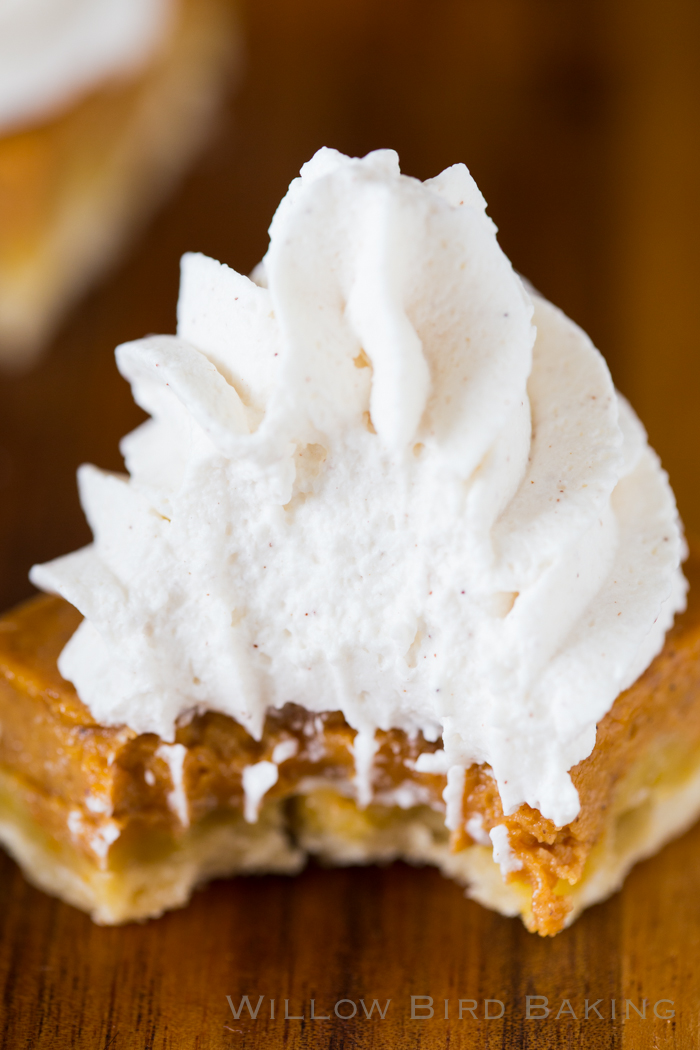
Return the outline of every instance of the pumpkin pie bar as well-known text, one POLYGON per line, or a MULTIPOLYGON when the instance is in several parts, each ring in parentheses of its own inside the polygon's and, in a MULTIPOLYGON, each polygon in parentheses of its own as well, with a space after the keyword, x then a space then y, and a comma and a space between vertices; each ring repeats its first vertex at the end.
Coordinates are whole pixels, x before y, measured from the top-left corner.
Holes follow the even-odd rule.
POLYGON ((633 410, 615 390, 605 362, 581 330, 517 276, 499 247, 482 197, 463 164, 423 183, 402 175, 392 150, 355 159, 322 149, 292 183, 270 226, 270 249, 251 279, 198 254, 183 257, 177 336, 152 336, 117 348, 117 365, 152 418, 121 442, 128 475, 81 467, 79 487, 95 543, 32 570, 31 579, 46 593, 1 622, 0 758, 6 814, 0 832, 31 878, 108 923, 144 918, 185 902, 194 886, 217 875, 258 871, 294 872, 310 854, 332 864, 429 862, 467 886, 471 897, 554 935, 584 907, 616 889, 630 865, 689 824, 700 809, 700 606, 686 603, 685 544, 671 488, 633 410))
POLYGON ((11 15, 0 54, 7 60, 0 81, 0 365, 21 365, 31 360, 47 340, 65 309, 113 259, 130 234, 146 217, 203 142, 212 121, 227 68, 231 65, 234 38, 231 0, 142 0, 141 9, 131 1, 120 4, 74 4, 68 13, 50 0, 26 13, 11 15), (133 60, 127 45, 108 44, 108 35, 128 37, 142 24, 150 39, 146 53, 138 40, 133 60), (33 42, 33 49, 16 71, 7 54, 13 50, 13 30, 17 36, 15 51, 33 42), (101 67, 92 56, 107 48, 101 67), (54 32, 53 52, 49 53, 48 32, 54 32), (37 66, 35 78, 27 75, 27 66, 37 66), (36 26, 31 33, 26 22, 33 17, 36 26))

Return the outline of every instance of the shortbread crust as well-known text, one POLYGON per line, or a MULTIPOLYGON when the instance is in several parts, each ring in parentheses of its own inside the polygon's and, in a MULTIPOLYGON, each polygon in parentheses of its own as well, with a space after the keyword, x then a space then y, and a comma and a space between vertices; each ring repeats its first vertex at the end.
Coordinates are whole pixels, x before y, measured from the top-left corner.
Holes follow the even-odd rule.
POLYGON ((471 766, 466 776, 461 831, 450 834, 444 826, 444 776, 415 771, 416 756, 441 746, 397 731, 380 734, 373 776, 373 801, 364 810, 355 802, 353 732, 338 712, 319 715, 291 706, 269 714, 261 742, 255 741, 228 716, 206 711, 179 728, 174 745, 124 727, 100 727, 56 668, 56 657, 81 618, 62 598, 39 597, 0 619, 0 839, 35 883, 90 912, 97 922, 114 923, 150 917, 186 902, 194 886, 215 877, 243 872, 295 872, 309 853, 330 864, 385 863, 396 859, 433 864, 466 886, 469 896, 507 915, 520 914, 529 929, 552 936, 584 908, 617 890, 630 866, 688 827, 700 811, 700 610, 692 583, 700 583, 700 563, 692 559, 686 569, 692 588, 689 608, 669 634, 663 651, 599 724, 595 751, 571 772, 582 802, 578 818, 560 829, 526 805, 504 818, 495 782, 486 767, 471 766), (257 821, 250 823, 242 771, 276 758, 278 779, 263 796, 257 821), (506 872, 496 864, 488 833, 500 825, 506 829, 506 872))

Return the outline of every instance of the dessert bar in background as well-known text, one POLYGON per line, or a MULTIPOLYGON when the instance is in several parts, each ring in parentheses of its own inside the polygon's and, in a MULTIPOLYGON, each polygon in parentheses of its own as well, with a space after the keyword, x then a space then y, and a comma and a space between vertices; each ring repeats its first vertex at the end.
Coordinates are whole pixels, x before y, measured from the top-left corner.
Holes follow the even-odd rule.
POLYGON ((113 261, 132 233, 156 205, 208 136, 220 94, 235 58, 235 35, 231 0, 40 0, 0 5, 0 366, 19 367, 31 362, 50 337, 66 308, 113 261))

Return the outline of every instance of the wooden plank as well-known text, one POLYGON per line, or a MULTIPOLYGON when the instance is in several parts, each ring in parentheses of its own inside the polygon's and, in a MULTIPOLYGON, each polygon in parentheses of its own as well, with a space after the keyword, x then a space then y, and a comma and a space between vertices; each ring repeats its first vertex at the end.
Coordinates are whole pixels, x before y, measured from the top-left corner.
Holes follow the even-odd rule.
POLYGON ((326 871, 313 867, 297 878, 239 879, 218 883, 197 894, 189 907, 152 922, 116 929, 95 927, 84 915, 28 887, 8 858, 0 863, 0 890, 9 906, 3 907, 0 964, 4 1027, 0 1047, 175 1048, 356 1046, 361 1047, 542 1047, 684 1048, 697 1045, 699 905, 695 888, 700 871, 700 829, 696 829, 635 872, 621 895, 587 913, 570 929, 551 941, 528 934, 518 920, 506 920, 464 899, 459 888, 433 872, 396 865, 389 868, 326 871), (366 1019, 360 1000, 389 1004, 384 1018, 366 1019), (265 997, 254 1020, 245 1007, 236 1021, 225 996, 238 1008, 245 994, 254 1006, 265 997), (528 1021, 526 996, 547 997, 550 1016, 536 1020, 544 999, 533 1000, 528 1021), (416 1019, 411 1019, 411 996, 432 998, 433 1017, 425 1016, 428 999, 416 1000, 416 1019), (491 1000, 488 1010, 504 1017, 484 1020, 484 1000, 491 1000), (676 1010, 669 1021, 653 1017, 654 1003, 659 1013, 676 1010), (333 1014, 337 1002, 339 1012, 359 1015, 344 1021, 333 1014), (647 999, 646 1019, 636 1014, 647 999), (312 998, 315 1013, 328 1019, 310 1019, 312 998), (465 1010, 476 1000, 475 1018, 465 1010))
POLYGON ((616 298, 611 336, 617 348, 617 380, 638 411, 672 479, 682 515, 691 529, 700 530, 700 489, 697 483, 700 418, 697 408, 700 391, 700 328, 697 305, 700 276, 700 255, 697 248, 700 223, 700 124, 697 118, 700 106, 700 6, 687 0, 677 0, 661 5, 645 0, 640 3, 619 0, 613 7, 608 44, 615 56, 619 87, 611 116, 614 126, 610 187, 618 205, 610 234, 611 272, 616 298))

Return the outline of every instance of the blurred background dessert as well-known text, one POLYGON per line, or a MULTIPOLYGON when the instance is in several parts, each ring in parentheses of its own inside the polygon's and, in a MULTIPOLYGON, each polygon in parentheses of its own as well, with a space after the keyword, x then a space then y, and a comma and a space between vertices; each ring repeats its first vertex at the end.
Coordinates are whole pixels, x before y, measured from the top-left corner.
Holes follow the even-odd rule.
POLYGON ((0 0, 0 366, 23 366, 33 360, 72 301, 112 261, 133 230, 163 194, 206 138, 230 58, 233 40, 230 3, 221 0, 0 0))

